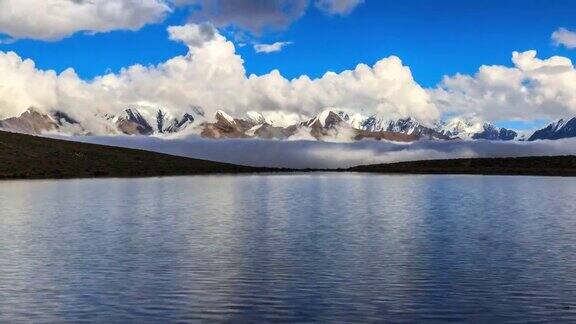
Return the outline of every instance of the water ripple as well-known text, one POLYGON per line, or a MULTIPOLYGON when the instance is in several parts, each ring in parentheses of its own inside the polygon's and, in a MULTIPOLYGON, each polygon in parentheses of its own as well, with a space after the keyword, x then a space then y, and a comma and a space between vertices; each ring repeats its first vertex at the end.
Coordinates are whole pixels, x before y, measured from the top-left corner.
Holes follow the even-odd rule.
POLYGON ((397 322, 431 321, 502 322, 576 322, 576 195, 576 183, 571 179, 535 177, 422 176, 400 176, 307 174, 300 175, 185 177, 172 178, 2 182, 0 191, 0 322, 161 322, 222 321, 369 322, 386 320, 397 322))

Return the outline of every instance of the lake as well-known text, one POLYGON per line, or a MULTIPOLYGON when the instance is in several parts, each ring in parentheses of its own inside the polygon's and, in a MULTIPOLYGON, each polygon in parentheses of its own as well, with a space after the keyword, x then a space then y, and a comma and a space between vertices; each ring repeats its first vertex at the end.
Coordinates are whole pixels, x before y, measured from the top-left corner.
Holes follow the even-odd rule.
POLYGON ((94 322, 257 321, 470 321, 479 322, 576 321, 576 178, 476 176, 400 176, 322 173, 318 174, 174 177, 170 178, 0 182, 0 322, 94 322))

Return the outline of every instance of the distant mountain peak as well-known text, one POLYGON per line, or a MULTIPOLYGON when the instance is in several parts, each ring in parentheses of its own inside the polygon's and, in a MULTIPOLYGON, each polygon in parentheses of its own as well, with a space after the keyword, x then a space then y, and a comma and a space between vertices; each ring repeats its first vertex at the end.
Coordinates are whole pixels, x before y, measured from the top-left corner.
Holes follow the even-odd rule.
POLYGON ((125 109, 119 115, 103 112, 78 119, 64 111, 55 109, 47 112, 43 110, 31 107, 18 116, 0 120, 0 128, 9 131, 34 134, 57 132, 74 135, 114 135, 122 133, 132 135, 145 135, 178 133, 189 127, 193 133, 210 138, 264 138, 285 139, 295 136, 294 138, 315 138, 319 140, 356 140, 364 138, 385 139, 396 141, 412 141, 420 139, 429 139, 450 140, 454 139, 499 141, 520 140, 556 139, 576 137, 576 118, 566 118, 558 120, 531 134, 518 132, 472 118, 453 118, 447 121, 440 121, 430 128, 412 116, 391 119, 375 114, 366 117, 362 114, 334 108, 329 108, 321 111, 315 116, 308 118, 299 114, 282 111, 250 111, 237 118, 222 110, 216 111, 212 122, 206 119, 202 108, 190 105, 185 112, 178 112, 165 108, 161 108, 133 106, 125 109))
POLYGON ((565 119, 561 119, 556 122, 551 123, 546 127, 536 131, 529 137, 528 141, 541 140, 553 140, 567 138, 576 137, 576 117, 567 120, 565 119))
POLYGON ((215 115, 217 122, 218 123, 224 126, 233 128, 236 127, 236 122, 234 118, 222 110, 218 110, 215 115))

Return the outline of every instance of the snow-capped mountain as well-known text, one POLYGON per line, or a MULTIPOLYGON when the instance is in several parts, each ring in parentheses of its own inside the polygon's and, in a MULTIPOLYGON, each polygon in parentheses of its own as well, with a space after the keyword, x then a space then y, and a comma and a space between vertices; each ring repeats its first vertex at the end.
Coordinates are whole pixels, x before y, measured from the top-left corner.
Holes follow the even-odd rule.
POLYGON ((482 132, 483 128, 481 123, 475 122, 469 120, 457 118, 454 118, 446 122, 442 121, 438 122, 435 128, 437 131, 447 136, 454 138, 471 139, 473 135, 482 132))
POLYGON ((504 128, 499 128, 489 123, 481 123, 459 118, 455 118, 445 122, 439 122, 435 128, 438 132, 451 138, 458 138, 466 140, 481 140, 504 141, 513 140, 518 138, 518 132, 504 128))
POLYGON ((152 135, 154 132, 153 124, 149 123, 139 110, 135 109, 126 109, 123 114, 115 118, 115 122, 119 130, 125 134, 132 135, 152 135))
POLYGON ((518 136, 518 132, 504 128, 498 128, 493 125, 488 123, 483 123, 483 131, 479 132, 472 135, 472 139, 478 140, 479 139, 489 140, 496 141, 508 141, 516 139, 518 136))
POLYGON ((122 114, 117 117, 113 117, 112 120, 120 131, 125 134, 132 135, 147 135, 173 133, 179 132, 195 122, 195 121, 203 119, 204 113, 200 108, 192 108, 190 112, 177 116, 161 109, 154 110, 146 109, 128 108, 122 114))
POLYGON ((297 114, 274 111, 259 112, 251 111, 240 117, 235 117, 222 110, 217 111, 212 117, 205 115, 202 109, 193 106, 186 112, 177 114, 167 110, 144 107, 132 107, 117 115, 105 113, 78 119, 64 112, 55 110, 48 113, 32 108, 17 117, 0 120, 0 129, 28 134, 59 133, 74 135, 114 135, 118 134, 162 136, 168 134, 181 132, 187 129, 206 138, 249 138, 286 139, 290 138, 326 140, 358 140, 366 138, 396 141, 413 141, 421 139, 446 140, 458 139, 465 140, 489 140, 494 141, 552 139, 576 137, 576 118, 561 120, 531 134, 520 134, 515 131, 465 119, 454 118, 446 122, 440 122, 431 127, 423 124, 414 118, 388 119, 374 115, 367 117, 357 113, 353 114, 342 110, 328 109, 311 118, 304 118, 297 114))
POLYGON ((76 120, 72 118, 66 113, 58 111, 54 111, 50 113, 44 113, 34 108, 30 108, 19 116, 0 120, 0 129, 14 132, 32 134, 39 134, 51 132, 56 132, 63 130, 70 134, 81 135, 85 135, 87 133, 76 120))
POLYGON ((543 140, 545 139, 550 140, 554 140, 558 139, 576 137, 576 117, 575 117, 568 120, 562 119, 556 122, 550 124, 546 127, 535 132, 529 137, 528 141, 543 140))
POLYGON ((301 126, 308 127, 314 129, 333 129, 345 123, 345 119, 343 117, 343 113, 338 111, 325 110, 316 116, 308 120, 301 123, 301 126))

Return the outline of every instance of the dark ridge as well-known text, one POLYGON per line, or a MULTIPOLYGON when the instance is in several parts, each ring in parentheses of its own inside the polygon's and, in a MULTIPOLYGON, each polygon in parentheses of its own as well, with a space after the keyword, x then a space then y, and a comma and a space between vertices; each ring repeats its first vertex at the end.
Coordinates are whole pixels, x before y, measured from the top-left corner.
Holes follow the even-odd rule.
POLYGON ((27 179, 60 178, 122 177, 140 177, 180 175, 252 173, 259 172, 284 171, 276 169, 257 168, 168 155, 146 151, 67 141, 0 131, 0 179, 27 179))
POLYGON ((539 157, 526 157, 492 158, 454 159, 405 162, 373 165, 359 166, 348 169, 346 171, 359 172, 386 173, 391 174, 460 174, 483 175, 527 175, 550 176, 576 176, 576 156, 543 156, 539 157))

